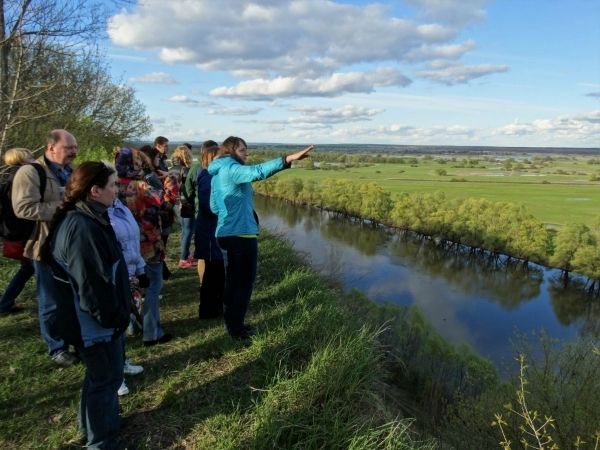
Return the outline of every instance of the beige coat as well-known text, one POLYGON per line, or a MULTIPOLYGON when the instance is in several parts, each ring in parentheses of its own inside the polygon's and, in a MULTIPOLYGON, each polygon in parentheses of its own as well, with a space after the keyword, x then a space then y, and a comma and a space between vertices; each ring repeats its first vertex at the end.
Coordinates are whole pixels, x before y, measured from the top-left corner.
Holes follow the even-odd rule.
POLYGON ((36 224, 31 236, 25 245, 24 256, 33 260, 40 260, 41 247, 49 232, 49 224, 57 208, 62 202, 62 194, 63 190, 58 179, 47 165, 43 156, 36 161, 46 170, 47 179, 43 203, 41 201, 40 190, 40 181, 37 171, 30 165, 24 165, 15 174, 12 187, 12 203, 14 212, 17 217, 30 220, 35 220, 36 224))

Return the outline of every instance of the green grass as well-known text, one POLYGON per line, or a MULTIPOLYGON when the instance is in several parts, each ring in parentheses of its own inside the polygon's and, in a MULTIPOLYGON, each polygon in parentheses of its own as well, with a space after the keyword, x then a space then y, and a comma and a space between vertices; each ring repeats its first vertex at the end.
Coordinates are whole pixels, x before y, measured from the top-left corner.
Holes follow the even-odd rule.
POLYGON ((297 177, 303 180, 322 180, 328 178, 345 178, 354 180, 358 183, 374 181, 393 194, 397 195, 402 192, 430 192, 441 191, 453 198, 480 197, 495 201, 504 201, 525 205, 534 216, 548 224, 560 226, 570 222, 576 222, 590 225, 600 210, 600 182, 589 180, 590 175, 600 172, 600 166, 586 163, 590 158, 582 157, 562 157, 535 169, 505 171, 500 162, 481 161, 485 168, 453 168, 454 162, 449 162, 443 165, 435 160, 426 160, 420 159, 417 168, 407 164, 382 164, 337 170, 316 170, 296 169, 282 173, 279 177, 297 177), (436 174, 436 169, 445 169, 448 175, 442 176, 436 174), (467 182, 451 182, 452 178, 464 178, 467 182), (560 170, 567 174, 556 174, 560 170))
MULTIPOLYGON (((396 389, 385 382, 384 353, 374 332, 345 306, 341 297, 296 257, 288 245, 270 236, 260 241, 259 272, 251 307, 250 322, 257 327, 258 334, 249 347, 229 339, 220 320, 197 321, 197 278, 194 270, 175 269, 173 278, 165 283, 161 308, 162 324, 175 335, 169 344, 145 348, 138 337, 127 339, 127 356, 135 363, 142 364, 146 370, 141 376, 127 378, 131 393, 121 399, 122 413, 127 422, 121 434, 127 440, 147 449, 188 448, 208 449, 327 448, 375 448, 396 449, 433 448, 432 444, 415 442, 411 422, 398 420, 400 408, 388 398, 397 398, 396 389)), ((61 369, 52 363, 39 336, 33 285, 31 281, 19 300, 28 308, 24 313, 0 317, 0 353, 3 363, 0 367, 0 449, 36 449, 77 448, 76 410, 84 369, 82 365, 61 369)), ((5 284, 16 265, 2 260, 2 278, 5 284)), ((174 243, 171 249, 171 261, 177 260, 174 243)))

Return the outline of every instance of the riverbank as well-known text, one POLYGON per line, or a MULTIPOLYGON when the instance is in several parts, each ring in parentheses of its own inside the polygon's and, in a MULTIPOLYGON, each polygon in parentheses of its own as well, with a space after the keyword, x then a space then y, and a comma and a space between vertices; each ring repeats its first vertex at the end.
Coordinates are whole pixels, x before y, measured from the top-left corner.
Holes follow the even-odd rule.
MULTIPOLYGON (((131 393, 120 402, 126 423, 121 435, 141 448, 156 449, 350 448, 355 449, 386 448, 421 449, 437 448, 430 436, 441 439, 456 449, 495 448, 500 434, 489 426, 495 412, 515 396, 512 385, 499 385, 492 366, 466 349, 449 346, 428 326, 416 309, 377 305, 355 292, 344 296, 302 262, 287 243, 270 235, 260 238, 258 277, 249 320, 257 329, 256 339, 247 347, 229 339, 220 321, 197 321, 197 282, 194 270, 175 269, 173 278, 165 284, 161 309, 163 325, 176 336, 172 342, 151 349, 142 346, 139 338, 127 340, 128 358, 146 368, 143 375, 127 378, 131 393)), ((0 354, 5 363, 0 368, 0 448, 77 448, 76 409, 84 367, 57 368, 46 355, 39 336, 31 283, 25 293, 26 313, 0 317, 0 354)), ((599 363, 583 352, 572 375, 564 376, 558 411, 542 408, 543 413, 572 417, 565 427, 564 439, 570 439, 573 429, 583 436, 597 424, 599 363)), ((534 400, 544 399, 554 406, 557 390, 545 391, 550 384, 535 378, 535 386, 541 386, 534 400)), ((2 260, 4 278, 15 266, 2 260)), ((178 256, 174 244, 170 249, 171 261, 178 256)))

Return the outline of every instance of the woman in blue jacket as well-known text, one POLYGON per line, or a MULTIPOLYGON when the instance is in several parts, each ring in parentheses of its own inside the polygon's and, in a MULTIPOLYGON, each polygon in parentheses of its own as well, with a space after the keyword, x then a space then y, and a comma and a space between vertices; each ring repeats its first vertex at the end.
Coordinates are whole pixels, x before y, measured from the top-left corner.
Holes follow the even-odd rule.
POLYGON ((210 208, 218 216, 216 230, 216 235, 219 245, 227 254, 226 284, 224 302, 224 317, 227 330, 234 339, 245 340, 250 338, 251 328, 245 325, 244 321, 251 295, 256 274, 257 258, 257 239, 259 230, 258 219, 254 211, 252 182, 265 179, 284 169, 289 168, 292 162, 307 157, 314 145, 309 146, 299 152, 256 165, 246 165, 248 153, 246 143, 242 138, 230 136, 222 144, 219 151, 219 157, 209 165, 208 172, 213 178, 211 183, 210 208))

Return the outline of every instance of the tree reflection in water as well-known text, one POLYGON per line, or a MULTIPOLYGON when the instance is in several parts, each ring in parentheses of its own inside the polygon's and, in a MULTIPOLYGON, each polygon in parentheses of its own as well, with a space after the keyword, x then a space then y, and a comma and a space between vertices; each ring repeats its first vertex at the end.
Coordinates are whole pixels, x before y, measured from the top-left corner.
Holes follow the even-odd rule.
POLYGON ((402 233, 393 239, 390 246, 392 260, 399 264, 405 265, 409 264, 434 276, 442 278, 453 286, 461 290, 464 294, 484 296, 510 310, 515 308, 523 303, 539 296, 544 274, 541 268, 530 265, 525 267, 520 263, 507 262, 505 258, 498 258, 485 253, 473 253, 454 248, 450 249, 445 249, 437 245, 432 240, 420 239, 409 233, 402 233))
POLYGON ((571 279, 568 285, 565 285, 563 280, 557 276, 551 279, 548 290, 553 308, 556 316, 562 325, 571 325, 576 324, 581 336, 592 337, 600 337, 600 302, 598 298, 588 295, 585 284, 582 280, 576 279, 571 279))

